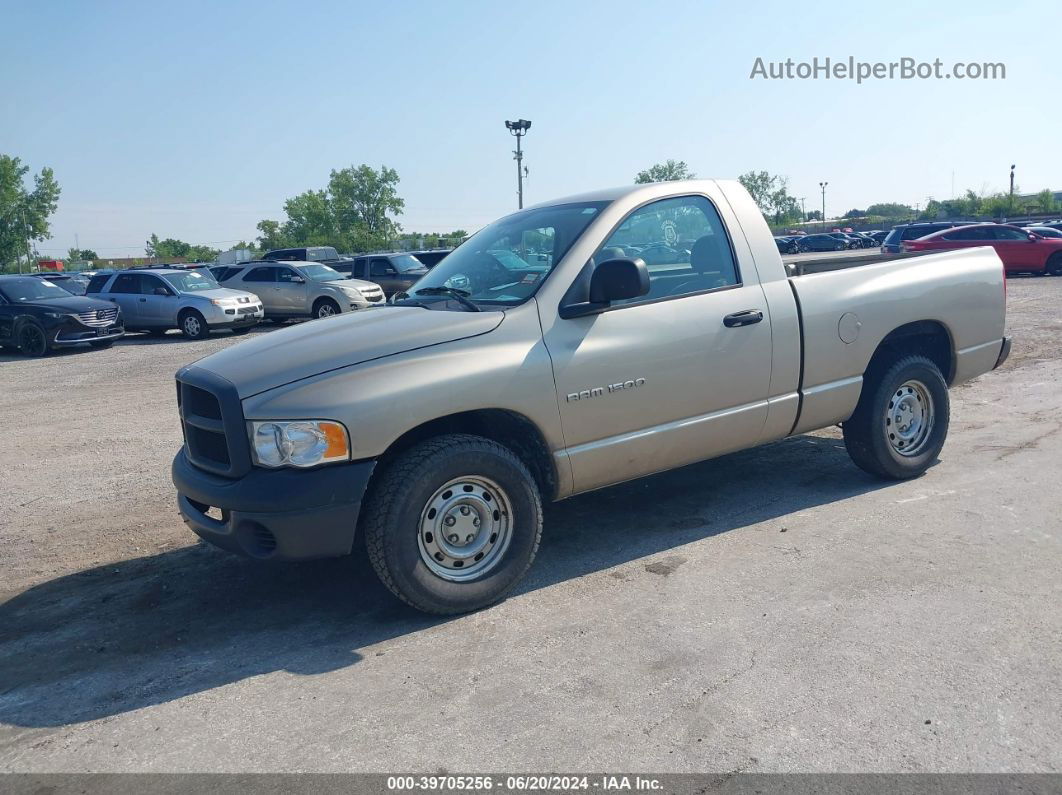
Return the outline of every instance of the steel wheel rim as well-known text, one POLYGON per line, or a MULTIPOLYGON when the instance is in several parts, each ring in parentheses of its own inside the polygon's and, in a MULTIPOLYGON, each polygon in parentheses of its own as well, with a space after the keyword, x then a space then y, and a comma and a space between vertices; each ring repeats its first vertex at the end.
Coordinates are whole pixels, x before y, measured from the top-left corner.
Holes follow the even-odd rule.
POLYGON ((905 382, 891 394, 885 413, 884 426, 887 440, 894 451, 904 457, 918 456, 924 449, 933 429, 935 418, 935 408, 932 397, 927 387, 920 381, 911 379, 905 382))
POLYGON ((323 303, 319 308, 318 313, 318 317, 320 318, 332 316, 336 314, 334 307, 328 303, 323 303))
POLYGON ((29 325, 22 329, 19 335, 19 344, 23 351, 29 355, 39 355, 43 354, 47 346, 46 338, 43 332, 35 326, 29 325))
POLYGON ((191 315, 185 318, 184 325, 185 331, 191 336, 196 336, 200 333, 201 327, 197 318, 191 315))
POLYGON ((421 559, 433 574, 451 582, 465 582, 478 578, 493 569, 504 557, 512 538, 512 510, 508 495, 494 480, 478 475, 466 475, 452 479, 435 491, 423 508, 418 529, 418 543, 421 559))

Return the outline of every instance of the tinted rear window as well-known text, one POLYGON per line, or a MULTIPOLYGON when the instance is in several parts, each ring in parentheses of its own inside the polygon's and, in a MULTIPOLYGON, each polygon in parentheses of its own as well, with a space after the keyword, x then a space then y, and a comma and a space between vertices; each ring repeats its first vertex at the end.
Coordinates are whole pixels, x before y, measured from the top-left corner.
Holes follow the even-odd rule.
POLYGON ((100 293, 107 281, 111 278, 111 274, 97 274, 91 278, 86 289, 86 293, 100 293))
POLYGON ((908 240, 917 239, 952 227, 949 225, 923 225, 925 226, 909 227, 903 230, 902 236, 901 240, 908 240))

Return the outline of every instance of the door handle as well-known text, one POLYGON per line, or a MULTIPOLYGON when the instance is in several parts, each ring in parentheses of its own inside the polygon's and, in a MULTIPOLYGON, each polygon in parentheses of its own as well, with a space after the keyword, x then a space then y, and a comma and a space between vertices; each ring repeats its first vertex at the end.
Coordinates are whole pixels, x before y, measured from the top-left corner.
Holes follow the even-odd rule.
POLYGON ((727 315, 723 319, 723 325, 729 328, 751 325, 763 321, 763 311, 751 309, 738 312, 727 315))
POLYGON ((141 298, 138 299, 140 303, 141 302, 146 302, 146 298, 141 297, 141 298))

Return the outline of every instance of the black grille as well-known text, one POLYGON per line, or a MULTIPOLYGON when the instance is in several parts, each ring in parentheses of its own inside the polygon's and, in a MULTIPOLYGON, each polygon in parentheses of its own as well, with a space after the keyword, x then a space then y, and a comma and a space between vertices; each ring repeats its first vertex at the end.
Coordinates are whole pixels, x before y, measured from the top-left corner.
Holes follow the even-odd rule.
POLYGON ((186 455, 192 464, 205 470, 228 477, 240 477, 250 469, 250 458, 240 400, 235 388, 230 382, 211 372, 192 366, 182 369, 177 375, 178 401, 185 441, 186 455))

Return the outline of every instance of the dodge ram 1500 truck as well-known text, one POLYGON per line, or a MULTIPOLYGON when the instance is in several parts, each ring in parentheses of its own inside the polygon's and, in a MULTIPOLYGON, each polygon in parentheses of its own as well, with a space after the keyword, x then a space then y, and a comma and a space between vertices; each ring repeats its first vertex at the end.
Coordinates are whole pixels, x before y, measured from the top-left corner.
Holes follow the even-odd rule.
POLYGON ((991 247, 935 254, 789 278, 763 217, 747 192, 735 181, 688 181, 605 190, 539 205, 500 219, 470 238, 392 304, 278 331, 210 355, 177 373, 178 402, 185 443, 171 466, 181 514, 194 533, 220 547, 263 559, 296 560, 349 554, 356 537, 363 538, 374 569, 396 595, 425 612, 453 613, 477 609, 501 599, 525 575, 540 542, 543 500, 554 500, 840 423, 847 449, 858 467, 886 479, 922 475, 941 450, 949 427, 949 387, 991 370, 1007 357, 1004 267, 991 247))

